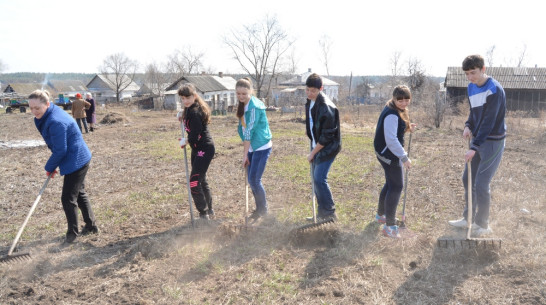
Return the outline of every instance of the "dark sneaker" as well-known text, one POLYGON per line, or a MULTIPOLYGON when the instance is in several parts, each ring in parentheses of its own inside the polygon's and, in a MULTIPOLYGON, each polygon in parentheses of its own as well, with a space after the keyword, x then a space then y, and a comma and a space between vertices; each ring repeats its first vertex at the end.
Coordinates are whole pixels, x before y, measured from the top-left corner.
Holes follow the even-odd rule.
POLYGON ((205 212, 200 213, 202 212, 200 212, 199 218, 202 220, 209 220, 209 215, 205 212))
POLYGON ((71 244, 76 242, 77 240, 77 235, 75 234, 67 234, 64 242, 66 244, 71 244))
POLYGON ((249 217, 251 219, 256 220, 263 216, 264 216, 268 213, 266 212, 261 212, 257 210, 254 210, 249 217))
POLYGON ((83 236, 85 236, 91 234, 98 234, 99 232, 99 230, 97 226, 92 226, 90 227, 84 226, 82 229, 80 234, 83 236))
POLYGON ((209 219, 213 219, 215 218, 215 214, 213 209, 209 209, 208 211, 207 209, 207 214, 209 217, 209 219))
POLYGON ((327 221, 331 220, 335 221, 337 220, 337 216, 334 212, 333 214, 325 215, 323 215, 317 216, 317 221, 327 221))

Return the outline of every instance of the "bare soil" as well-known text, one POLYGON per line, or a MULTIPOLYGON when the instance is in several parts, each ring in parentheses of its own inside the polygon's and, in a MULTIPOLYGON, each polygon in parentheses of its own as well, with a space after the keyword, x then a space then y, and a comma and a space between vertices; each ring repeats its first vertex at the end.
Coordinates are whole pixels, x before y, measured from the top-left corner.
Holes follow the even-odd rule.
MULTIPOLYGON (((100 226, 101 234, 81 237, 75 245, 62 246, 66 224, 60 201, 62 177, 54 178, 45 191, 19 245, 21 251, 31 251, 33 259, 20 263, 0 265, 0 304, 507 304, 546 304, 545 233, 546 126, 543 118, 510 118, 504 158, 491 186, 492 199, 491 222, 495 237, 503 238, 501 249, 440 249, 436 242, 439 237, 464 237, 464 232, 449 228, 446 220, 459 218, 463 207, 462 173, 465 144, 461 138, 463 117, 447 117, 440 129, 429 128, 425 122, 414 135, 411 150, 414 167, 409 174, 406 214, 410 233, 402 240, 393 240, 382 236, 378 225, 373 222, 377 197, 383 181, 383 173, 370 147, 377 112, 343 110, 343 149, 331 170, 330 183, 336 202, 339 221, 296 236, 290 233, 311 213, 308 168, 305 162, 307 143, 302 122, 293 114, 282 116, 269 112, 274 141, 274 148, 263 179, 271 211, 270 216, 249 228, 244 228, 245 191, 241 163, 242 147, 236 134, 235 117, 213 117, 211 128, 217 150, 208 173, 217 219, 207 222, 197 221, 192 229, 186 190, 183 151, 177 146, 180 127, 173 112, 138 111, 129 109, 100 109, 96 119, 111 124, 100 124, 95 132, 83 135, 94 156, 85 184, 100 226)), ((51 152, 44 146, 11 148, 1 145, 0 153, 0 254, 5 255, 46 177, 43 167, 51 152)), ((41 140, 30 113, 0 114, 0 141, 41 140)), ((424 116, 415 115, 418 123, 424 116)))

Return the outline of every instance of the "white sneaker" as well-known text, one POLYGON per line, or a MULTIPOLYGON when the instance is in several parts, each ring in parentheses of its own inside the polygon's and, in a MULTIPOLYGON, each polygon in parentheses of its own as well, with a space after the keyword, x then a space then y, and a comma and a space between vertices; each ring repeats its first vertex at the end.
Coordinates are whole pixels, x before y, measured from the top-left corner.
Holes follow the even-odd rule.
POLYGON ((448 221, 449 225, 460 228, 467 228, 468 224, 467 220, 463 218, 462 219, 456 220, 452 220, 448 221))
POLYGON ((473 235, 480 237, 479 236, 487 235, 492 233, 492 229, 488 226, 487 228, 483 228, 476 224, 473 224, 472 227, 472 231, 473 235))

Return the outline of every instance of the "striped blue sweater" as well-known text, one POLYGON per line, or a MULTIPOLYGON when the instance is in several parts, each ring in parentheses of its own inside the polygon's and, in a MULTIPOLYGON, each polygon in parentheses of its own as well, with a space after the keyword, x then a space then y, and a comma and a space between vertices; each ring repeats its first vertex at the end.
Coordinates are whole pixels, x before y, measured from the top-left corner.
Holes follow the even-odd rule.
POLYGON ((470 113, 468 119, 465 124, 471 131, 474 139, 471 144, 471 149, 477 151, 481 144, 488 140, 501 140, 505 138, 506 134, 505 116, 506 110, 506 99, 504 90, 498 81, 490 77, 483 86, 478 86, 472 83, 468 84, 468 92, 470 107, 470 113))

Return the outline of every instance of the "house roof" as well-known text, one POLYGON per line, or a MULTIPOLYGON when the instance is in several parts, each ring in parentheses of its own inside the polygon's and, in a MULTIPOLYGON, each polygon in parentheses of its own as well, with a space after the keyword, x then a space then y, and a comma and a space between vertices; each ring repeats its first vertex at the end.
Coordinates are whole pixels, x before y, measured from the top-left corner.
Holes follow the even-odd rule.
MULTIPOLYGON (((115 76, 111 74, 98 74, 87 84, 87 88, 96 79, 98 79, 108 86, 110 89, 115 91, 115 76)), ((140 87, 132 80, 126 75, 125 74, 121 80, 125 83, 130 80, 130 84, 123 90, 126 91, 135 91, 139 90, 140 87)))
MULTIPOLYGON (((524 68, 512 67, 488 67, 486 70, 486 74, 493 77, 501 84, 504 89, 546 89, 546 68, 530 68, 522 67, 524 68)), ((459 67, 448 67, 445 82, 445 87, 453 87, 466 88, 469 83, 463 70, 459 67)))
MULTIPOLYGON (((197 90, 203 93, 210 92, 231 90, 235 90, 233 85, 233 89, 229 89, 216 79, 216 76, 206 75, 199 75, 195 76, 183 76, 181 77, 168 87, 166 89, 167 91, 172 90, 177 90, 181 84, 191 83, 195 86, 197 90)), ((222 78, 228 78, 227 76, 222 78)), ((226 84, 229 81, 225 81, 226 84)))
MULTIPOLYGON (((140 88, 138 91, 138 93, 144 94, 146 93, 159 94, 159 89, 157 88, 157 84, 148 83, 144 83, 140 88)), ((162 91, 166 91, 164 89, 168 87, 171 84, 165 83, 161 83, 163 84, 160 84, 162 91)))
POLYGON ((28 96, 34 91, 40 89, 47 90, 52 98, 56 95, 56 90, 48 85, 44 85, 41 83, 9 83, 6 87, 3 92, 6 93, 12 93, 16 94, 20 96, 28 96))
MULTIPOLYGON (((308 71, 302 74, 292 78, 287 81, 280 83, 280 85, 291 86, 296 86, 305 85, 307 78, 313 73, 310 68, 308 71)), ((323 86, 338 86, 340 85, 336 82, 325 77, 321 76, 323 82, 323 86)))
POLYGON ((58 92, 83 92, 87 91, 87 88, 82 81, 76 80, 50 80, 47 84, 54 88, 58 92))
POLYGON ((235 90, 236 85, 237 81, 233 78, 228 76, 219 77, 221 76, 212 76, 215 80, 221 84, 228 90, 235 90))

